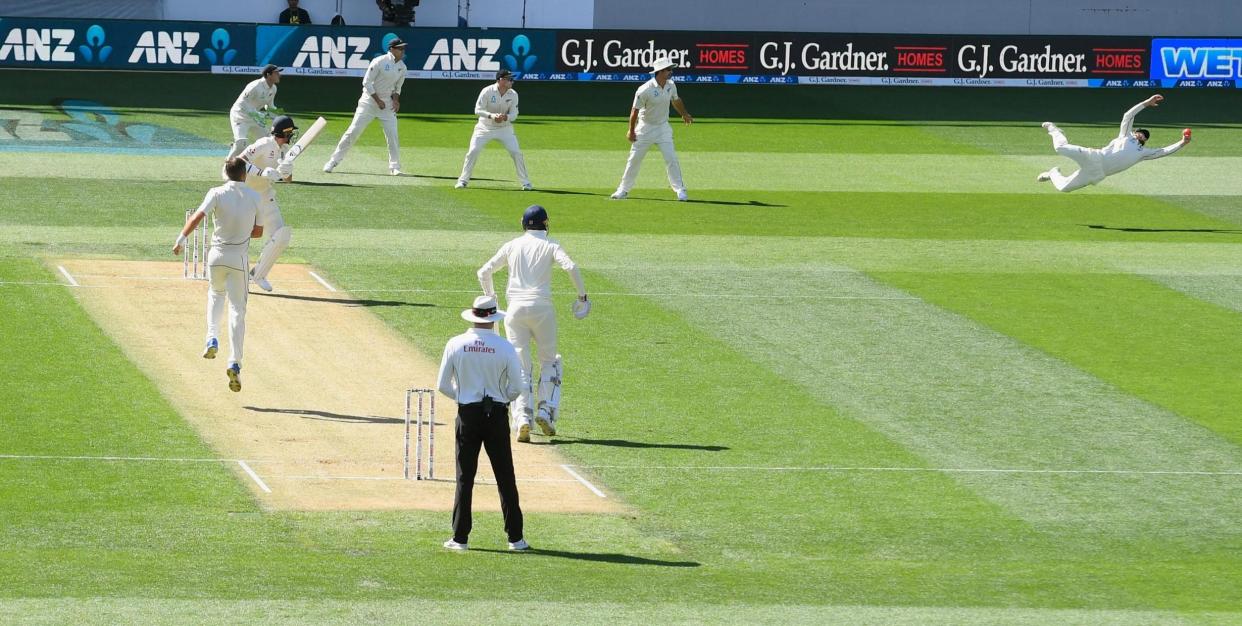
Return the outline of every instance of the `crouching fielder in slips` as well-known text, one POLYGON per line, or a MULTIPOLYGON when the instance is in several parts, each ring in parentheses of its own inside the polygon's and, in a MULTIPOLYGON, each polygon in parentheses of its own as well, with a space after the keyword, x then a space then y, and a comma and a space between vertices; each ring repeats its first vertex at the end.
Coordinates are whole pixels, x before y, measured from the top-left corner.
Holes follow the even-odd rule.
POLYGON ((207 300, 207 333, 203 358, 214 359, 218 350, 219 325, 223 319, 226 297, 229 311, 230 358, 226 373, 231 391, 238 392, 241 388, 240 373, 243 350, 247 296, 249 247, 250 238, 262 236, 263 228, 256 223, 262 200, 258 193, 244 184, 246 177, 246 163, 238 158, 226 161, 225 171, 230 181, 209 191, 200 206, 192 215, 177 238, 173 250, 174 255, 181 255, 188 236, 210 212, 214 220, 214 229, 206 259, 210 282, 207 300))
POLYGON ((269 293, 273 289, 267 277, 281 253, 288 247, 291 241, 291 228, 285 224, 276 197, 274 183, 292 176, 292 164, 281 162, 283 148, 295 138, 297 127, 289 116, 279 116, 273 122, 270 135, 259 140, 246 148, 243 158, 247 165, 247 185, 262 196, 258 219, 258 224, 262 225, 267 236, 257 264, 249 274, 254 283, 269 293))
POLYGON ((517 400, 512 414, 518 442, 529 442, 533 419, 545 435, 555 435, 561 391, 563 364, 557 348, 557 326, 551 291, 552 267, 554 263, 569 273, 579 295, 572 309, 576 319, 586 318, 591 307, 581 275, 577 267, 557 241, 548 238, 548 214, 542 206, 532 205, 523 213, 522 222, 525 234, 504 244, 497 253, 480 268, 477 275, 485 296, 494 296, 493 274, 503 266, 508 266, 507 306, 505 318, 505 329, 508 340, 513 344, 521 360, 526 379, 534 383, 530 342, 534 339, 540 363, 537 412, 532 410, 533 389, 528 386, 517 400))
POLYGON ((532 187, 512 123, 518 117, 518 94, 513 88, 513 75, 511 71, 503 69, 496 73, 496 82, 481 91, 475 105, 475 113, 479 119, 475 127, 464 162, 463 168, 455 187, 461 189, 467 186, 478 158, 487 144, 494 140, 500 142, 508 151, 513 161, 522 190, 529 191, 532 187))
POLYGON ((1059 169, 1055 167, 1038 175, 1037 182, 1052 182, 1057 191, 1068 192, 1090 185, 1097 184, 1108 176, 1124 171, 1141 161, 1156 159, 1175 153, 1191 141, 1190 129, 1183 130, 1183 140, 1160 149, 1149 149, 1144 146, 1150 137, 1150 131, 1142 128, 1134 129, 1133 125, 1136 115, 1145 108, 1158 106, 1163 100, 1162 95, 1155 95, 1128 110, 1123 116, 1118 136, 1103 148, 1095 149, 1070 144, 1061 129, 1051 122, 1041 124, 1052 138, 1054 151, 1075 161, 1080 169, 1068 176, 1062 175, 1059 169))

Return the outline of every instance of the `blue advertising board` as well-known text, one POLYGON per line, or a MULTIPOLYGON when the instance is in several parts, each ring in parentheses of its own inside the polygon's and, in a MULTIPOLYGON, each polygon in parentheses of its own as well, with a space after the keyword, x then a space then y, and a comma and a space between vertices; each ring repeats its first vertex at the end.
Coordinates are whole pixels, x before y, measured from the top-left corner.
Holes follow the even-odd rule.
POLYGON ((254 57, 255 29, 254 25, 193 22, 156 22, 113 20, 63 20, 15 18, 0 18, 0 67, 40 67, 44 68, 165 70, 184 71, 209 71, 213 66, 252 62, 254 57))
POLYGON ((1242 84, 1242 39, 1185 39, 1157 38, 1152 41, 1152 78, 1165 87, 1201 86, 1212 87, 1228 87, 1242 84))

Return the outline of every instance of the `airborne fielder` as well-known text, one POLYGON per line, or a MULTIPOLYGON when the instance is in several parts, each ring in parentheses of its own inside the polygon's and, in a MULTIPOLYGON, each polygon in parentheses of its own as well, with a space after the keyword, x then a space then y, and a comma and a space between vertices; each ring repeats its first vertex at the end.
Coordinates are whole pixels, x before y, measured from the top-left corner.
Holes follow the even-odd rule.
POLYGON ((292 142, 297 127, 289 116, 280 116, 273 121, 270 135, 259 140, 246 148, 242 157, 248 165, 247 170, 250 175, 245 181, 251 188, 260 193, 263 199, 260 207, 258 219, 268 236, 256 265, 250 273, 253 282, 266 291, 273 291, 267 277, 279 256, 291 243, 291 228, 285 224, 277 202, 273 183, 290 177, 292 164, 281 161, 282 147, 292 142))
POLYGON ((281 69, 275 65, 268 64, 263 70, 260 78, 249 82, 230 109, 230 123, 233 135, 233 144, 227 158, 233 158, 241 154, 251 141, 250 137, 263 135, 267 126, 267 114, 277 112, 274 100, 281 77, 281 69))
POLYGON ((533 338, 537 347, 540 364, 537 415, 532 409, 533 390, 528 386, 517 399, 512 417, 519 442, 529 442, 533 418, 545 435, 555 435, 556 431, 563 363, 557 348, 556 315, 552 305, 551 276, 554 262, 569 273, 578 293, 572 309, 576 319, 586 318, 591 307, 581 275, 577 267, 557 241, 548 238, 548 214, 542 206, 532 205, 523 213, 522 222, 525 234, 504 244, 497 253, 478 270, 477 275, 485 296, 494 296, 493 274, 506 264, 509 270, 505 330, 508 339, 514 346, 522 362, 525 378, 533 383, 530 343, 533 338))
POLYGON ((1055 167, 1038 175, 1037 182, 1052 182, 1057 191, 1068 192, 1098 183, 1107 177, 1125 170, 1142 161, 1160 158, 1175 153, 1191 141, 1190 129, 1183 130, 1183 140, 1160 149, 1148 149, 1144 146, 1150 137, 1150 131, 1142 128, 1135 130, 1133 126, 1135 116, 1145 108, 1158 106, 1163 100, 1162 95, 1155 95, 1128 110, 1123 116, 1118 136, 1103 148, 1095 149, 1070 144, 1061 129, 1051 122, 1041 124, 1052 138, 1054 151, 1073 160, 1079 165, 1079 170, 1066 177, 1055 167))
POLYGON ((518 117, 518 94, 512 87, 514 78, 511 71, 503 69, 497 72, 495 83, 484 88, 480 93, 475 105, 474 113, 479 118, 474 130, 465 159, 462 172, 454 188, 465 188, 469 182, 478 157, 489 142, 498 140, 507 149, 513 161, 522 190, 529 191, 532 187, 512 123, 518 117))
POLYGON ((207 333, 203 358, 215 359, 218 349, 219 326, 223 318, 226 297, 229 307, 230 359, 226 373, 231 391, 237 392, 241 390, 240 373, 243 349, 247 295, 247 273, 250 238, 262 236, 263 227, 256 225, 261 199, 258 193, 246 186, 246 163, 240 159, 229 159, 225 165, 225 171, 230 181, 209 191, 197 211, 192 214, 177 238, 173 250, 174 255, 181 255, 188 237, 209 213, 214 217, 214 230, 206 260, 210 281, 207 303, 207 333))

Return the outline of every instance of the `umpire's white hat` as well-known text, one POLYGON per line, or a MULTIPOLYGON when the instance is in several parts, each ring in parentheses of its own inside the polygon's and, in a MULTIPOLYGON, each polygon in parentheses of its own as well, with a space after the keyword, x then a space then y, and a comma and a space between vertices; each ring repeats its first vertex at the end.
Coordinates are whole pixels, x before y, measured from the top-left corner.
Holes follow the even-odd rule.
POLYGON ((505 316, 504 312, 498 310, 496 297, 483 295, 475 298, 472 308, 463 310, 461 316, 465 321, 476 323, 490 323, 502 320, 505 316))
POLYGON ((663 70, 677 67, 677 63, 672 60, 668 57, 662 57, 655 60, 653 64, 651 73, 656 73, 663 70))

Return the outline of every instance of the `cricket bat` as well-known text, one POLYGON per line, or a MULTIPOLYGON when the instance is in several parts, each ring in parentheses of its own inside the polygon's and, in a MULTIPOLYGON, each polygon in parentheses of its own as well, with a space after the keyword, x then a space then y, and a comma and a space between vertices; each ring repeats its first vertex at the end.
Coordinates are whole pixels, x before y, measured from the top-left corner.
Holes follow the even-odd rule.
POLYGON ((319 117, 307 130, 289 150, 282 160, 282 164, 291 164, 318 136, 326 126, 326 121, 323 117, 319 117))

